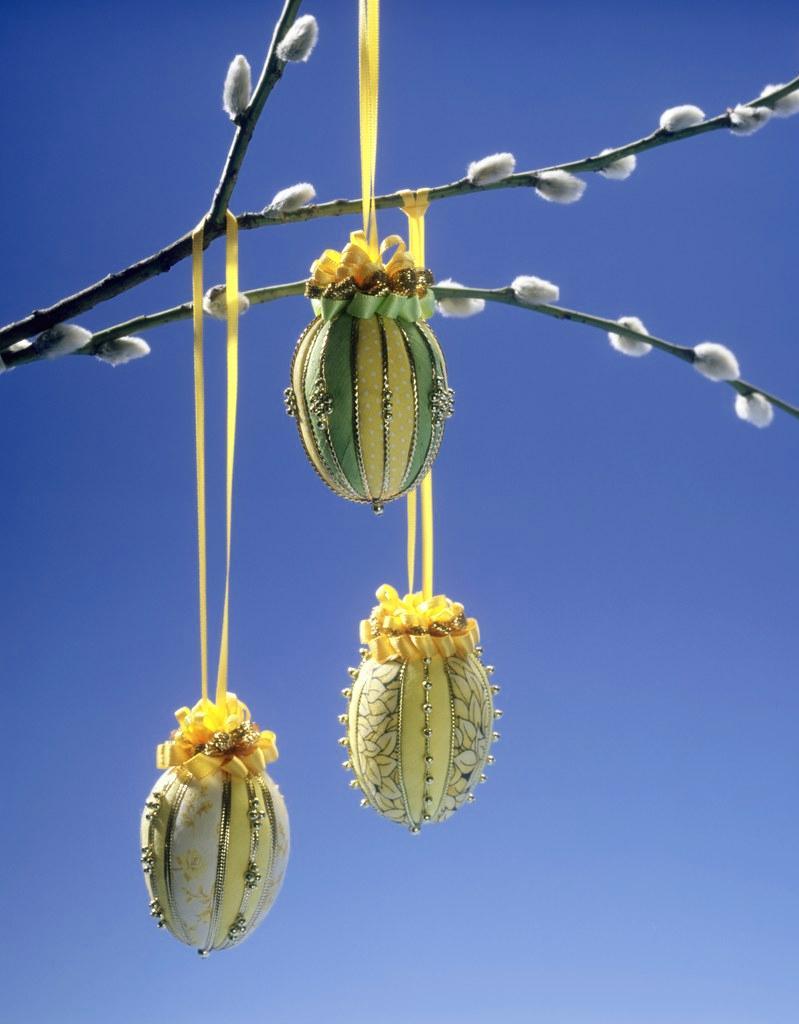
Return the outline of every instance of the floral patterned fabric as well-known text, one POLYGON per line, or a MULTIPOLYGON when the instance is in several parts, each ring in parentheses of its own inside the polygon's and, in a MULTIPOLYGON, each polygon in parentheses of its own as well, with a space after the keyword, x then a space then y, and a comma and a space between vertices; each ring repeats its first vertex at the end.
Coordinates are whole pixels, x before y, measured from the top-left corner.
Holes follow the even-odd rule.
POLYGON ((203 951, 230 947, 245 938, 263 918, 279 893, 289 853, 289 823, 283 799, 276 785, 265 772, 243 779, 219 771, 200 780, 182 768, 172 768, 160 777, 147 800, 141 824, 142 862, 150 898, 151 912, 160 926, 166 927, 176 938, 203 951))
POLYGON ((468 800, 480 778, 489 754, 492 737, 493 704, 488 675, 477 654, 464 657, 433 657, 424 662, 394 658, 382 663, 368 657, 361 663, 351 694, 348 715, 348 741, 352 766, 365 799, 383 816, 416 830, 424 823, 446 820, 468 800))

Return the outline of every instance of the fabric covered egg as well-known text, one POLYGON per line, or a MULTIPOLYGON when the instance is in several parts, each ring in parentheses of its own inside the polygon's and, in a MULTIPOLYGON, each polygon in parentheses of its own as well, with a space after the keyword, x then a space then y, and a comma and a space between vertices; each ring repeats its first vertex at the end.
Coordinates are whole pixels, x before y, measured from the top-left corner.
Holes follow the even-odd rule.
POLYGON ((344 764, 354 772, 356 784, 363 794, 363 802, 391 820, 418 832, 423 824, 443 821, 472 799, 476 785, 485 779, 484 768, 493 761, 489 750, 494 739, 493 720, 502 714, 494 709, 493 697, 499 688, 489 682, 493 667, 482 664, 477 622, 464 616, 463 607, 441 596, 425 601, 420 593, 400 600, 394 588, 383 586, 378 592, 380 603, 361 625, 363 659, 359 667, 351 670, 352 686, 343 691, 348 700, 348 712, 341 717, 347 726, 346 745, 350 759, 344 764))
POLYGON ((296 418, 300 439, 312 466, 334 492, 354 502, 370 503, 375 510, 415 487, 432 465, 440 447, 446 420, 453 410, 453 393, 449 387, 443 352, 425 318, 434 308, 429 271, 415 269, 398 235, 383 242, 402 247, 386 265, 370 262, 359 242, 352 241, 341 254, 330 250, 326 255, 330 267, 324 272, 325 258, 314 263, 314 277, 307 288, 318 316, 302 333, 292 360, 291 383, 285 393, 287 412, 296 418))
POLYGON ((231 948, 248 936, 265 917, 280 891, 289 853, 289 821, 281 793, 264 768, 278 756, 273 733, 260 731, 250 720, 248 708, 228 693, 223 710, 211 701, 201 701, 192 709, 184 708, 177 712, 180 727, 169 742, 158 747, 157 766, 166 768, 148 796, 141 821, 141 859, 150 900, 150 911, 157 924, 204 955, 213 950, 231 948))

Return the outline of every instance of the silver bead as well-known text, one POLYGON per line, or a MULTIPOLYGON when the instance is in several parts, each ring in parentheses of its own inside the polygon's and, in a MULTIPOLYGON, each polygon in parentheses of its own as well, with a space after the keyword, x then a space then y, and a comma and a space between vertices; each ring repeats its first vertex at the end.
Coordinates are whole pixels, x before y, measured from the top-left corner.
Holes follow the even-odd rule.
POLYGON ((425 714, 430 714, 432 711, 432 707, 429 703, 425 703, 422 709, 425 714))
POLYGON ((348 784, 350 788, 355 789, 360 789, 360 782, 356 779, 351 779, 348 784))
MULTIPOLYGON (((344 713, 337 716, 339 723, 347 725, 348 720, 348 714, 344 713)), ((496 712, 495 713, 495 717, 497 717, 496 712)))
POLYGON ((474 803, 476 799, 475 795, 470 793, 467 797, 467 802, 470 803, 474 803))
POLYGON ((423 820, 426 821, 430 821, 431 819, 431 815, 427 813, 426 812, 423 816, 423 820))
POLYGON ((348 738, 345 736, 340 738, 339 737, 338 743, 342 746, 347 747, 349 744, 348 738))
POLYGON ((482 645, 478 645, 474 647, 475 654, 479 656, 478 657, 482 655, 484 651, 484 649, 482 645))
POLYGON ((346 760, 341 763, 341 767, 348 771, 352 770, 352 763, 350 760, 346 760))
POLYGON ((145 806, 147 810, 145 817, 146 821, 151 821, 159 812, 164 796, 163 791, 158 791, 146 802, 145 806))
POLYGON ((495 671, 495 667, 492 665, 486 665, 485 667, 485 671, 487 675, 492 675, 495 671))
POLYGON ((427 775, 424 780, 427 785, 431 785, 434 781, 434 780, 433 776, 427 775))
POLYGON ((413 834, 419 834, 421 828, 417 825, 412 825, 408 828, 412 835, 413 834))
POLYGON ((494 755, 489 754, 486 759, 486 763, 490 765, 492 765, 495 763, 495 759, 494 755))
POLYGON ((479 782, 484 784, 487 780, 487 776, 485 774, 481 774, 479 778, 479 782))
POLYGON ((431 755, 427 755, 424 760, 426 765, 432 765, 434 760, 432 756, 431 755))
POLYGON ((254 888, 261 879, 261 874, 258 869, 257 865, 254 861, 250 861, 247 866, 244 875, 245 886, 248 888, 254 888))
POLYGON ((503 715, 503 711, 499 709, 495 709, 493 713, 493 717, 496 719, 500 719, 503 715))
POLYGON ((197 951, 198 955, 202 958, 208 958, 209 956, 209 951, 206 949, 198 949, 197 951))
POLYGON ((365 808, 369 806, 369 802, 366 798, 362 798, 360 802, 360 806, 361 808, 365 808))
POLYGON ((491 693, 494 695, 498 694, 500 692, 501 688, 498 684, 491 684, 490 689, 491 693))
POLYGON ((498 731, 493 731, 492 734, 492 739, 495 743, 501 739, 501 735, 498 731))

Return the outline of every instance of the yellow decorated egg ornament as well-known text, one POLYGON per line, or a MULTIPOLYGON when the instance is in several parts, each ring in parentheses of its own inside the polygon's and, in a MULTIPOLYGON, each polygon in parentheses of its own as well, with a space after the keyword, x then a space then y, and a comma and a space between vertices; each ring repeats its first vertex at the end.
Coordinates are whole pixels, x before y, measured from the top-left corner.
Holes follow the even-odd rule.
POLYGON ((232 694, 226 694, 223 707, 204 699, 192 708, 182 708, 176 714, 180 726, 157 751, 157 766, 165 769, 148 796, 141 819, 141 859, 153 918, 179 940, 196 948, 201 955, 237 945, 253 931, 268 913, 281 887, 289 853, 289 823, 283 797, 265 767, 278 756, 273 732, 261 731, 251 720, 248 708, 232 694))
POLYGON ((285 392, 286 409, 296 420, 301 443, 315 471, 334 492, 351 501, 370 504, 378 513, 384 504, 413 489, 431 467, 441 444, 446 421, 453 411, 453 393, 449 387, 443 352, 426 319, 435 307, 429 270, 416 268, 399 235, 384 240, 381 252, 395 246, 397 250, 385 266, 370 259, 363 232, 355 232, 342 253, 330 249, 314 263, 307 291, 317 316, 302 333, 293 356, 290 385, 285 392))
POLYGON ((341 717, 348 730, 342 741, 349 754, 345 766, 355 773, 354 785, 363 792, 363 803, 415 833, 425 824, 444 821, 467 802, 472 802, 477 784, 485 779, 484 768, 493 761, 489 748, 498 735, 493 730, 493 720, 502 714, 494 708, 493 698, 500 688, 489 681, 494 667, 483 665, 477 622, 466 617, 462 606, 441 595, 426 600, 418 593, 400 599, 393 587, 383 586, 377 593, 379 602, 368 619, 361 622, 362 658, 359 667, 350 670, 353 684, 342 692, 348 701, 348 712, 341 717))

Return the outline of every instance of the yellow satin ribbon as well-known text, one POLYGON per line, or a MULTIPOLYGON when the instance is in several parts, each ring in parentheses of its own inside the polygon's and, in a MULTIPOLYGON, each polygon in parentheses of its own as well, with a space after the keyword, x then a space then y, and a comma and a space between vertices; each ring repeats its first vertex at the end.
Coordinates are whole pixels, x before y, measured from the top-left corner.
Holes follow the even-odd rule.
POLYGON ((216 689, 216 704, 223 703, 227 692, 229 653, 229 604, 231 561, 232 505, 238 390, 238 330, 239 308, 238 241, 238 226, 235 216, 228 210, 226 214, 226 287, 227 325, 227 396, 226 449, 226 571, 223 615, 216 689))
POLYGON ((444 595, 436 595, 426 599, 422 592, 410 593, 402 598, 392 586, 384 585, 377 590, 378 605, 372 610, 371 618, 360 621, 360 640, 368 646, 372 657, 381 662, 396 656, 414 660, 435 655, 449 657, 454 655, 465 656, 473 651, 479 642, 479 628, 476 620, 466 617, 463 605, 452 601, 444 595))
POLYGON ((389 279, 404 270, 421 268, 422 264, 417 264, 409 252, 403 239, 398 235, 387 236, 380 244, 374 259, 367 238, 362 230, 350 233, 350 240, 341 252, 327 248, 319 258, 312 263, 310 270, 313 283, 322 287, 351 278, 358 287, 364 287, 379 273, 385 273, 389 279), (392 249, 396 250, 384 264, 383 259, 392 249))
POLYGON ((230 574, 231 569, 232 501, 238 386, 238 322, 239 316, 238 227, 235 216, 226 210, 226 268, 225 291, 227 314, 227 411, 226 454, 226 567, 224 602, 215 701, 208 700, 207 561, 204 368, 203 349, 203 226, 199 225, 192 235, 192 281, 194 349, 195 436, 196 454, 200 631, 202 693, 200 701, 192 708, 183 707, 176 712, 179 728, 172 733, 170 739, 156 748, 156 763, 159 770, 178 765, 200 780, 219 770, 239 778, 258 773, 278 757, 275 733, 261 730, 251 720, 249 708, 228 690, 230 574))
POLYGON ((417 491, 415 487, 407 493, 407 565, 408 593, 412 593, 414 589, 417 533, 417 491))
POLYGON ((430 470, 423 479, 420 486, 421 491, 422 547, 422 588, 425 599, 431 599, 434 591, 434 530, 433 507, 433 485, 432 470, 430 470))
MULTIPOLYGON (((223 705, 227 691, 229 654, 229 597, 230 587, 232 500, 238 384, 238 320, 239 316, 238 243, 238 228, 235 216, 227 210, 226 215, 226 279, 225 292, 227 308, 227 411, 226 476, 226 568, 224 602, 216 687, 216 701, 223 705)), ((201 692, 203 700, 208 698, 207 548, 205 440, 205 417, 202 303, 203 293, 203 228, 201 224, 192 234, 192 280, 194 348, 195 440, 196 454, 200 636, 201 658, 201 692)))
POLYGON ((227 693, 221 704, 203 698, 192 708, 184 707, 175 712, 179 728, 172 733, 170 740, 157 746, 156 765, 161 770, 180 765, 200 780, 219 770, 240 778, 259 773, 278 757, 275 734, 267 730, 261 731, 251 720, 249 708, 232 693, 227 693))
POLYGON ((363 231, 368 240, 370 254, 376 259, 378 238, 376 221, 375 188, 378 118, 379 48, 379 0, 359 0, 359 96, 363 231))
POLYGON ((391 585, 383 584, 376 593, 379 603, 373 611, 373 616, 377 621, 381 630, 385 632, 405 632, 417 629, 429 631, 441 626, 447 628, 464 616, 464 606, 460 603, 452 601, 444 595, 436 595, 428 599, 420 592, 410 593, 403 597, 391 585))
MULTIPOLYGON (((422 589, 426 599, 432 599, 434 586, 434 534, 433 509, 432 471, 428 471, 421 483, 422 552, 422 589)), ((415 191, 402 190, 403 210, 409 220, 409 252, 416 265, 425 267, 425 215, 429 205, 429 188, 415 191)), ((417 521, 417 498, 415 489, 407 495, 407 538, 408 592, 412 593, 414 589, 417 521)))
POLYGON ((208 695, 208 640, 207 617, 207 571, 205 437, 204 365, 203 350, 203 228, 201 223, 192 235, 192 271, 194 391, 195 405, 195 436, 197 503, 199 586, 199 615, 201 658, 201 693, 204 700, 208 695))

